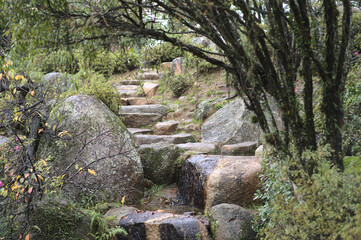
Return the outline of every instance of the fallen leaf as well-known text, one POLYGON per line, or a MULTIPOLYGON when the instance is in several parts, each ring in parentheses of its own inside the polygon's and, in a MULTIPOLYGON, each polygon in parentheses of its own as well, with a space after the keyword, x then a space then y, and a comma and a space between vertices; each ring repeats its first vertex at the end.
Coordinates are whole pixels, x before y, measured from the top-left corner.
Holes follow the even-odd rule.
POLYGON ((95 171, 94 170, 88 169, 88 172, 91 174, 95 175, 95 171))
POLYGON ((121 202, 121 204, 125 205, 124 204, 125 200, 125 196, 123 196, 121 202))
POLYGON ((33 190, 33 187, 31 187, 28 189, 28 193, 31 194, 33 190))
POLYGON ((29 233, 25 238, 25 240, 29 240, 30 238, 29 233))

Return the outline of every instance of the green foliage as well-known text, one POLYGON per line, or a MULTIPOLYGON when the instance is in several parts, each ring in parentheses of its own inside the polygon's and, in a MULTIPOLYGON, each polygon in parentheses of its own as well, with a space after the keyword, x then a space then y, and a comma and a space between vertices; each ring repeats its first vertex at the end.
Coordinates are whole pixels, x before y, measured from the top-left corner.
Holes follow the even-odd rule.
POLYGON ((175 58, 183 56, 183 54, 180 48, 176 47, 169 43, 162 43, 156 42, 156 43, 148 45, 148 47, 145 47, 141 54, 143 58, 145 63, 152 65, 156 65, 162 62, 168 62, 174 60, 175 58))
POLYGON ((353 67, 348 76, 346 84, 346 88, 344 100, 345 116, 345 124, 343 129, 344 145, 344 150, 347 155, 361 155, 361 142, 360 138, 361 134, 361 81, 361 62, 353 67))
POLYGON ((361 12, 358 13, 353 15, 352 21, 353 27, 353 35, 354 49, 357 51, 361 51, 361 12))
POLYGON ((65 93, 66 96, 71 95, 78 94, 91 95, 102 101, 111 111, 118 115, 121 104, 121 97, 119 93, 115 89, 106 79, 103 75, 90 71, 81 71, 75 75, 76 79, 76 90, 65 93))
POLYGON ((33 65, 36 69, 38 71, 46 73, 53 72, 65 72, 73 74, 74 73, 79 69, 78 62, 78 60, 74 58, 73 54, 71 52, 64 50, 58 50, 56 51, 55 51, 39 53, 33 56, 32 59, 28 59, 28 61, 31 61, 33 65))
POLYGON ((123 228, 117 227, 109 227, 109 223, 105 217, 101 214, 97 212, 89 211, 88 212, 88 213, 91 217, 91 223, 90 228, 92 232, 92 233, 89 234, 95 238, 95 239, 100 240, 107 240, 114 239, 116 236, 121 235, 127 235, 127 233, 123 228))
POLYGON ((330 155, 330 151, 328 147, 320 147, 317 152, 304 152, 303 159, 316 162, 315 172, 311 177, 297 166, 299 162, 295 160, 281 161, 271 158, 267 159, 262 166, 262 173, 261 177, 263 184, 263 194, 259 191, 256 198, 261 198, 265 202, 264 206, 260 208, 258 219, 261 224, 257 225, 260 236, 266 239, 358 239, 361 237, 359 229, 359 209, 361 205, 361 176, 354 172, 347 174, 340 172, 328 162, 325 159, 330 155), (297 180, 291 181, 292 176, 298 176, 297 180), (357 238, 351 238, 348 236, 354 236, 357 238))
POLYGON ((175 97, 179 97, 188 90, 191 85, 191 79, 189 75, 178 75, 171 77, 169 81, 169 87, 175 97))
POLYGON ((361 174, 361 157, 353 156, 349 156, 344 158, 345 174, 350 174, 354 172, 356 174, 361 174))

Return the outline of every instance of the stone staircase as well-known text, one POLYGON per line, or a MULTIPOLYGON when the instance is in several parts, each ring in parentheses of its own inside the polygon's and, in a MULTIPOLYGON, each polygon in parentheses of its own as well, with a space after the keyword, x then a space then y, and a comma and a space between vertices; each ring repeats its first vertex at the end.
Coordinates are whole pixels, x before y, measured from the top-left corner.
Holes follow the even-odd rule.
MULTIPOLYGON (((124 124, 133 135, 135 143, 139 150, 144 168, 145 177, 151 180, 151 183, 168 185, 177 181, 177 186, 174 191, 163 200, 169 204, 179 204, 179 201, 202 209, 209 209, 213 206, 223 203, 235 204, 244 206, 253 204, 253 194, 258 187, 259 179, 257 174, 260 169, 260 158, 253 155, 258 146, 258 142, 246 142, 223 145, 219 143, 207 142, 197 142, 196 138, 190 133, 178 133, 180 128, 180 122, 173 120, 163 121, 169 111, 168 107, 160 104, 156 97, 159 85, 158 81, 161 75, 151 70, 147 69, 138 74, 136 80, 122 80, 115 87, 122 96, 123 105, 120 110, 120 115, 124 124), (183 159, 181 163, 181 171, 176 172, 173 166, 179 163, 179 159, 183 159), (171 155, 176 159, 169 160, 167 155, 171 155), (162 182, 159 178, 168 179, 162 182)), ((187 222, 183 215, 174 216, 173 214, 169 215, 169 209, 164 212, 149 215, 156 215, 160 222, 155 225, 160 225, 171 220, 178 223, 176 227, 184 228, 182 220, 186 226, 187 222)), ((135 211, 131 214, 131 219, 137 219, 144 224, 148 221, 155 222, 147 214, 135 211)), ((130 230, 134 224, 125 219, 120 221, 119 225, 130 230)), ((199 239, 211 239, 204 231, 199 239)), ((195 221, 195 227, 202 223, 195 221)), ((134 233, 132 240, 138 234, 134 233)), ((186 218, 195 219, 190 216, 186 218)))

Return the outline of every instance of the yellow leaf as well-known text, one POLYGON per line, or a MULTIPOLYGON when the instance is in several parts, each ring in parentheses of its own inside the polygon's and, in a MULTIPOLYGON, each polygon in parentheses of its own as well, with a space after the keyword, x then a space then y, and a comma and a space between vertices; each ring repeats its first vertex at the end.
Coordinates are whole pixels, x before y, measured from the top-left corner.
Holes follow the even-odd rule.
POLYGON ((2 79, 2 75, 4 74, 0 73, 0 79, 2 79))
POLYGON ((88 172, 91 174, 95 175, 95 171, 94 170, 88 169, 88 172))
POLYGON ((23 77, 21 75, 17 75, 15 78, 17 80, 19 80, 23 77))
POLYGON ((13 94, 16 94, 16 90, 17 91, 15 87, 13 90, 13 94))
POLYGON ((48 125, 47 121, 45 124, 46 128, 48 125))
POLYGON ((42 180, 43 180, 43 177, 40 175, 37 176, 42 180))
POLYGON ((45 129, 42 128, 38 130, 38 133, 40 133, 45 129))
POLYGON ((32 96, 33 96, 35 92, 33 89, 30 93, 31 95, 32 96))
POLYGON ((121 200, 121 204, 125 205, 124 204, 125 200, 125 196, 123 196, 121 200))
POLYGON ((41 159, 42 163, 46 166, 47 166, 47 164, 45 160, 41 159))
POLYGON ((25 240, 29 240, 30 238, 29 233, 25 238, 25 240))

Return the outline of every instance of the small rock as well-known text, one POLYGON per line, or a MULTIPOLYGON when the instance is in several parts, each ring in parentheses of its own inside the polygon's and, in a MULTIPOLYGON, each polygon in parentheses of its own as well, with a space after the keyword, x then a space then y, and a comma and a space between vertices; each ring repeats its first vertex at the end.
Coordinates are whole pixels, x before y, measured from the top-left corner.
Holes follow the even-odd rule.
POLYGON ((190 124, 189 124, 185 126, 184 125, 184 130, 188 133, 189 133, 199 130, 199 127, 196 125, 192 123, 190 124))
POLYGON ((255 156, 262 156, 263 152, 263 145, 261 145, 256 149, 255 154, 255 156))
POLYGON ((159 122, 154 126, 155 134, 161 135, 165 134, 169 134, 175 131, 176 131, 177 127, 179 123, 178 121, 172 120, 171 121, 161 122, 159 122))
POLYGON ((181 96, 181 98, 180 96, 178 100, 182 102, 186 102, 187 101, 187 97, 185 96, 181 96))
POLYGON ((143 90, 146 96, 151 97, 155 96, 159 87, 159 84, 151 83, 147 83, 146 81, 143 86, 143 90))

